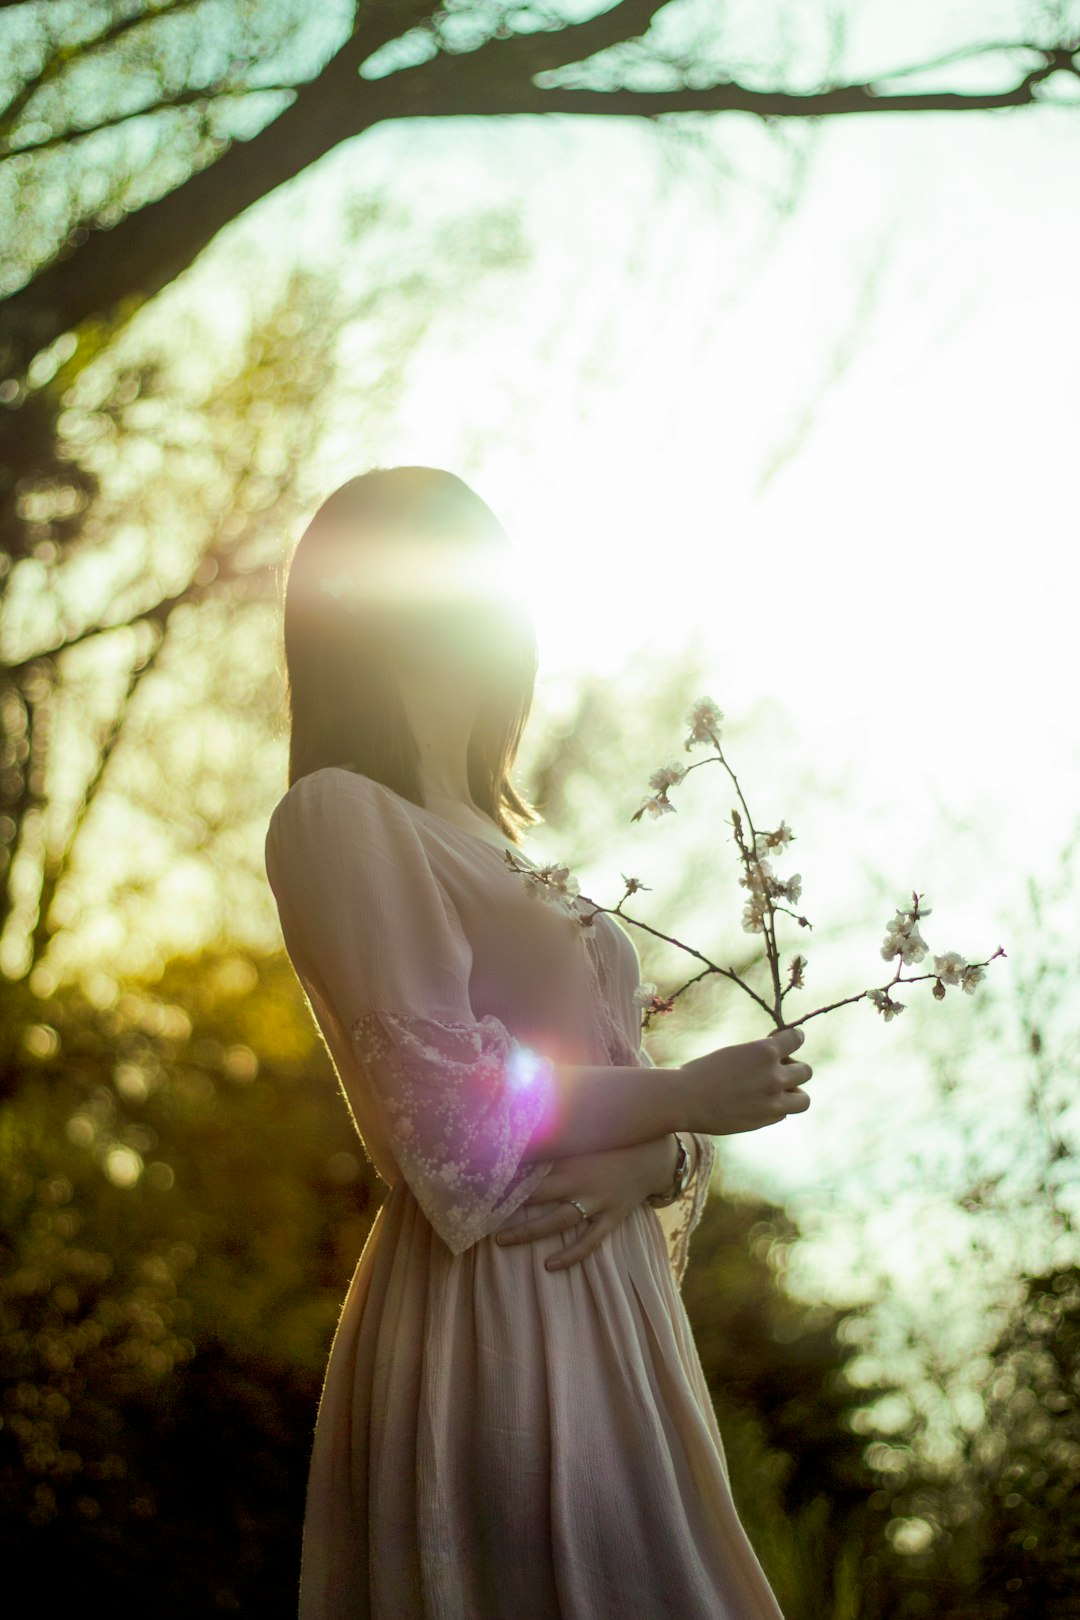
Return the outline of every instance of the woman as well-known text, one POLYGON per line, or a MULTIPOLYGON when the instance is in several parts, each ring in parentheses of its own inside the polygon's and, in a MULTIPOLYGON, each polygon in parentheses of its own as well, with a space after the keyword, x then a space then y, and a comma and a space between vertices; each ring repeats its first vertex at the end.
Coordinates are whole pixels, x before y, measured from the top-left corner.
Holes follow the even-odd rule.
POLYGON ((617 921, 543 884, 522 845, 522 827, 541 819, 508 780, 533 693, 538 655, 529 614, 514 586, 509 542, 488 506, 452 473, 399 466, 354 477, 322 504, 300 541, 288 571, 283 629, 291 722, 289 788, 271 813, 265 857, 287 947, 371 1161, 388 1186, 341 1311, 319 1409, 308 1485, 300 1589, 300 1620, 783 1620, 733 1505, 723 1447, 678 1286, 713 1168, 712 1134, 759 1128, 808 1107, 809 1064, 788 1059, 804 1036, 791 1030, 658 1070, 641 1047, 637 950, 617 921))

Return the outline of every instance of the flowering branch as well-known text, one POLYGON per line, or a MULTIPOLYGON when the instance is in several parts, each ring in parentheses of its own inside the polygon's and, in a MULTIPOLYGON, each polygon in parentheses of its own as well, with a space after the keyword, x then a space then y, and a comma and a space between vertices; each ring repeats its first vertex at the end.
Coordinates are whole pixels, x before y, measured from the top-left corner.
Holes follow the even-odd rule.
POLYGON ((918 926, 932 911, 914 890, 911 907, 899 908, 889 922, 880 953, 884 960, 898 959, 895 974, 885 985, 860 991, 794 1019, 784 1017, 783 1000, 792 990, 804 988, 807 959, 800 951, 791 957, 783 983, 776 929, 777 914, 787 914, 803 928, 812 927, 805 915, 791 909, 801 897, 801 873, 782 880, 774 871, 769 856, 785 850, 795 837, 786 820, 769 833, 756 830, 740 784, 720 745, 720 722, 724 715, 709 697, 697 699, 685 716, 689 731, 684 744, 686 752, 704 741, 712 744, 716 752, 688 766, 678 762, 661 767, 648 780, 653 790, 630 819, 637 821, 647 812, 655 819, 676 809, 667 795, 695 769, 719 762, 730 775, 740 807, 731 810, 731 825, 743 872, 738 882, 750 892, 743 909, 742 928, 762 935, 771 982, 771 1000, 758 993, 735 969, 717 964, 693 947, 628 914, 623 907, 629 896, 648 887, 637 878, 622 874, 626 889, 616 907, 604 907, 579 894, 578 884, 567 867, 552 863, 536 870, 520 865, 511 850, 503 858, 547 901, 573 911, 582 927, 592 927, 596 914, 605 911, 696 958, 704 967, 667 996, 661 995, 652 981, 641 982, 634 995, 647 1029, 651 1017, 672 1012, 678 996, 713 973, 733 981, 767 1013, 776 1028, 792 1028, 840 1007, 866 999, 889 1021, 906 1006, 889 995, 895 985, 933 980, 932 995, 943 1000, 947 985, 959 985, 965 993, 973 994, 991 960, 1007 955, 1001 946, 982 963, 969 962, 954 949, 933 957, 934 971, 903 976, 902 967, 922 961, 929 950, 918 926), (593 908, 588 912, 577 911, 578 900, 593 908))

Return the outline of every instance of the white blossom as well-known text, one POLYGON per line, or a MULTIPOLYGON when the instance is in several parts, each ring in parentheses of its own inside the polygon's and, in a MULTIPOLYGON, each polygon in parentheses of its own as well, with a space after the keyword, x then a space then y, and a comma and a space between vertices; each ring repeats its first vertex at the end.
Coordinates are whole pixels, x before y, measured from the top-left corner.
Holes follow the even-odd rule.
MULTIPOLYGON (((920 935, 911 910, 898 909, 893 920, 889 925, 881 950, 881 955, 886 961, 899 953, 904 964, 920 962, 929 948, 920 935)), ((920 914, 928 915, 928 909, 920 914)))
POLYGON ((958 952, 950 951, 942 955, 934 957, 934 970, 938 977, 946 984, 960 984, 961 974, 967 967, 966 961, 958 952))
POLYGON ((885 990, 873 989, 866 992, 868 998, 883 1015, 885 1021, 889 1021, 904 1009, 905 1004, 894 1001, 885 990))
POLYGON ((794 903, 801 896, 801 874, 794 874, 789 880, 783 881, 775 874, 769 861, 763 858, 755 858, 739 879, 740 885, 749 889, 758 900, 764 900, 765 896, 782 897, 794 903))
POLYGON ((691 728, 684 747, 688 749, 698 742, 717 741, 720 733, 720 722, 723 718, 723 713, 711 698, 704 696, 695 701, 685 716, 685 722, 691 728))
POLYGON ((907 932, 890 930, 881 946, 881 956, 887 960, 899 954, 903 963, 907 965, 921 961, 928 949, 925 942, 914 927, 907 932))
MULTIPOLYGON (((911 922, 915 920, 914 908, 897 908, 896 919, 911 922)), ((923 897, 920 897, 920 902, 918 907, 919 921, 932 914, 932 908, 922 903, 923 897)))
POLYGON ((763 896, 767 892, 775 892, 777 882, 767 859, 757 859, 739 880, 740 885, 748 888, 757 896, 763 896))
POLYGON ((765 911, 764 902, 761 896, 755 895, 745 902, 742 920, 742 926, 745 931, 754 932, 762 932, 764 928, 765 911))
POLYGON ((529 871, 524 874, 531 891, 539 895, 546 903, 572 911, 575 909, 573 903, 579 895, 579 881, 571 875, 568 867, 550 863, 534 871, 529 871))
POLYGON ((786 820, 782 820, 779 828, 772 832, 756 832, 755 837, 755 855, 759 857, 772 850, 785 848, 791 841, 794 835, 786 820))
POLYGON ((678 784, 687 773, 687 768, 680 763, 674 762, 657 769, 649 779, 649 785, 659 793, 664 793, 668 787, 678 784))
POLYGON ((973 994, 978 984, 986 975, 982 966, 968 965, 963 970, 961 983, 964 992, 973 994))
POLYGON ((650 1003, 657 990, 656 984, 651 981, 641 981, 633 993, 633 1000, 638 1007, 642 1007, 650 1003))
POLYGON ((652 817, 656 818, 667 812, 675 813, 675 807, 662 795, 645 798, 638 810, 647 810, 652 817))

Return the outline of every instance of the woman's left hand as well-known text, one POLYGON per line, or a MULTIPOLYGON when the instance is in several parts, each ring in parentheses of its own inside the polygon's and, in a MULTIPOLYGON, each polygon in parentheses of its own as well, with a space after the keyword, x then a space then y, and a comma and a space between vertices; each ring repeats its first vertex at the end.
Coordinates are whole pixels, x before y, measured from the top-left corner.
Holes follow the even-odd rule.
POLYGON ((674 1137, 671 1133, 644 1143, 556 1159, 551 1169, 520 1207, 537 1206, 537 1213, 531 1218, 496 1232, 495 1240, 501 1247, 532 1241, 574 1228, 581 1228, 580 1238, 545 1261, 548 1270, 562 1269, 583 1259, 650 1194, 659 1193, 672 1182, 676 1153, 674 1137), (588 1218, 584 1219, 571 1199, 579 1200, 588 1218))

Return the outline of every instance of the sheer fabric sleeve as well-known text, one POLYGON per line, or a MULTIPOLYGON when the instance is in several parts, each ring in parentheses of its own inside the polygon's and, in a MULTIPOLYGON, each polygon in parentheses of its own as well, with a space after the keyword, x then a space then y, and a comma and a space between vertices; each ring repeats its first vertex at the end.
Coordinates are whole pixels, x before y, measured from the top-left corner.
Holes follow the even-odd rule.
POLYGON ((432 1227, 456 1255, 499 1227, 549 1172, 552 1160, 524 1160, 524 1148, 553 1099, 549 1061, 518 1041, 495 1015, 475 1017, 468 995, 471 949, 451 899, 432 871, 423 843, 407 811, 383 785, 352 771, 330 767, 301 778, 275 807, 266 836, 265 863, 289 954, 317 1009, 320 1000, 353 1045, 395 1160, 432 1227))
MULTIPOLYGON (((696 1167, 682 1196, 673 1203, 654 1210, 661 1224, 668 1247, 669 1258, 677 1285, 681 1288, 688 1260, 690 1238, 701 1218, 708 1195, 715 1163, 715 1143, 711 1136, 685 1130, 682 1134, 692 1141, 696 1150, 696 1167)), ((656 1067, 642 1043, 637 1054, 637 1062, 644 1067, 656 1067)))

